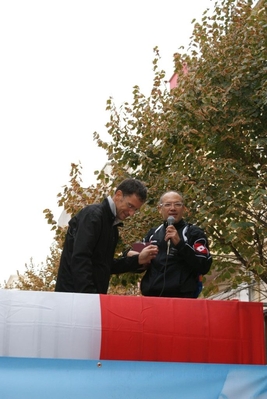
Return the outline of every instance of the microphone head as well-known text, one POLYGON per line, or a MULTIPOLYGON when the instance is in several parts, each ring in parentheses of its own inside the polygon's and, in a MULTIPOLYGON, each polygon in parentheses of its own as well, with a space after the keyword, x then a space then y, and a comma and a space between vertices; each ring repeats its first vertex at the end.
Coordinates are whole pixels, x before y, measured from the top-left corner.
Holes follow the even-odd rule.
POLYGON ((167 222, 168 226, 171 225, 173 225, 175 221, 175 218, 173 216, 169 216, 167 219, 167 222))

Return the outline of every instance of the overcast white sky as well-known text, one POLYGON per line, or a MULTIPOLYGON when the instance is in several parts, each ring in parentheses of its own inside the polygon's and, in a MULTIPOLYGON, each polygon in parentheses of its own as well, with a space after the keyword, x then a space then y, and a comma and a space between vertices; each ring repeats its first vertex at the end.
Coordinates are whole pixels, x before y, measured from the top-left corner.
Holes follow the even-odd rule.
POLYGON ((99 132, 103 138, 107 138, 105 127, 109 114, 105 111, 106 101, 112 95, 117 105, 132 98, 132 87, 137 84, 143 93, 148 94, 152 86, 153 74, 152 70, 153 48, 158 45, 161 56, 161 68, 166 70, 168 80, 173 72, 173 55, 181 45, 187 45, 193 29, 191 22, 194 17, 200 21, 203 11, 208 7, 212 9, 216 0, 137 0, 133 1, 117 0, 44 0, 13 0, 0 2, 0 89, 1 195, 1 223, 0 234, 1 246, 0 269, 0 285, 18 270, 21 274, 32 257, 35 265, 45 261, 54 237, 44 217, 43 210, 48 207, 58 217, 61 211, 57 208, 57 195, 69 180, 70 165, 80 161, 83 167, 83 182, 85 187, 94 182, 94 170, 102 168, 106 161, 105 152, 97 147, 93 139, 93 131, 99 132))

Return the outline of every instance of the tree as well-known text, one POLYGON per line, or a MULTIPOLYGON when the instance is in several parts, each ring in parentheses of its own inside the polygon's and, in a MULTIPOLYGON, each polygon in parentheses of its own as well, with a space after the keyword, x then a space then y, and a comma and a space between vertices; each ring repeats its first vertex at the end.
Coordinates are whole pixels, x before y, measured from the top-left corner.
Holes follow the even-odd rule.
POLYGON ((42 263, 36 266, 33 262, 33 259, 30 260, 30 264, 25 264, 26 272, 22 275, 18 274, 18 281, 14 282, 14 288, 17 288, 21 290, 46 291, 54 291, 55 285, 55 265, 58 264, 60 253, 56 244, 51 246, 51 254, 46 260, 46 264, 42 263))
MULTIPOLYGON (((29 266, 27 263, 25 266, 26 271, 23 275, 18 274, 18 281, 14 283, 14 287, 23 290, 54 291, 61 252, 63 245, 66 231, 66 227, 59 226, 50 209, 45 209, 44 212, 47 223, 51 226, 51 230, 55 232, 54 241, 50 249, 51 253, 47 258, 45 264, 38 265, 36 266, 31 258, 29 266)), ((64 209, 68 214, 73 215, 81 208, 87 204, 93 202, 97 199, 97 195, 101 193, 97 189, 92 186, 86 189, 82 188, 81 169, 82 169, 81 165, 71 164, 70 178, 69 185, 63 186, 63 192, 58 194, 58 205, 64 209)))
MULTIPOLYGON (((128 245, 141 238, 151 226, 161 223, 155 206, 161 193, 169 189, 176 189, 184 194, 188 210, 188 219, 204 228, 211 241, 211 249, 214 256, 213 270, 217 277, 205 288, 204 295, 215 293, 220 282, 226 282, 228 287, 237 287, 241 282, 262 281, 267 282, 266 228, 267 222, 266 170, 267 150, 266 142, 267 54, 266 38, 267 34, 266 0, 261 2, 257 9, 251 9, 251 2, 227 0, 215 4, 213 13, 204 12, 201 24, 195 22, 188 52, 174 54, 174 69, 178 76, 177 87, 170 92, 165 85, 165 72, 160 69, 160 54, 158 48, 154 48, 155 56, 153 61, 154 81, 150 95, 146 98, 137 85, 133 89, 133 104, 126 102, 118 109, 111 98, 107 100, 107 110, 111 116, 106 126, 111 138, 111 143, 102 141, 98 133, 94 132, 94 137, 99 146, 105 149, 109 157, 112 170, 111 176, 99 171, 97 187, 82 188, 80 177, 80 167, 72 164, 70 186, 65 186, 63 193, 58 195, 60 204, 71 216, 84 205, 98 200, 120 180, 130 175, 145 181, 149 190, 149 201, 135 217, 126 222, 121 232, 122 241, 118 249, 118 253, 128 245), (184 74, 183 63, 188 65, 188 73, 184 74)), ((57 226, 51 211, 47 209, 45 213, 48 222, 55 231, 55 240, 60 251, 65 230, 57 226)), ((138 279, 135 275, 128 276, 123 275, 110 281, 122 287, 134 287, 138 279)))
MULTIPOLYGON (((267 282, 266 230, 267 220, 266 170, 267 150, 266 142, 267 102, 267 46, 266 1, 256 11, 251 9, 251 5, 244 1, 225 0, 215 6, 213 15, 209 16, 207 10, 203 15, 202 24, 195 23, 188 54, 175 54, 174 60, 178 81, 177 86, 170 94, 164 85, 165 73, 159 69, 159 50, 155 48, 154 70, 155 76, 151 95, 147 98, 141 93, 138 86, 134 87, 132 104, 126 103, 118 110, 112 100, 108 99, 107 108, 110 112, 110 120, 106 126, 112 139, 111 143, 104 143, 95 132, 98 145, 105 149, 109 155, 115 176, 122 170, 132 170, 132 174, 148 183, 150 197, 149 205, 154 206, 160 193, 168 189, 179 189, 185 196, 191 221, 201 225, 211 239, 214 267, 218 275, 205 294, 217 292, 219 282, 227 281, 230 287, 235 287, 242 282, 249 282, 253 279, 267 282), (188 64, 189 73, 185 75, 182 68, 184 62, 188 64)), ((136 230, 137 222, 129 221, 129 227, 123 235, 126 242, 130 242, 135 238, 132 232, 136 230)), ((145 222, 155 221, 148 211, 140 219, 140 232, 145 222)))

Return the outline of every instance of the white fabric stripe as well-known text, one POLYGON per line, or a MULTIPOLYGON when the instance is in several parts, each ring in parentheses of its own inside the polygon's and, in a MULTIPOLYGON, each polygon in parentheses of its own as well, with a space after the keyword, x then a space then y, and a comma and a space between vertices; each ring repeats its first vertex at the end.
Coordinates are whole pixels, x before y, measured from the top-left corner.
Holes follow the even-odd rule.
POLYGON ((0 356, 19 357, 51 358, 80 359, 100 359, 101 334, 101 320, 100 297, 98 294, 82 294, 5 290, 0 290, 0 356))

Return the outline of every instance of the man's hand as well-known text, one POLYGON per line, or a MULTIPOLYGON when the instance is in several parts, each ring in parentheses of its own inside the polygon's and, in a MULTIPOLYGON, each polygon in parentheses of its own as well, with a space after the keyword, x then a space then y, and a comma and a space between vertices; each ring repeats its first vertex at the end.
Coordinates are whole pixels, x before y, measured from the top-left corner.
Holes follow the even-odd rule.
POLYGON ((173 225, 171 225, 166 228, 165 241, 168 241, 170 239, 175 246, 178 245, 178 244, 180 241, 181 240, 176 229, 173 225))
POLYGON ((143 265, 144 264, 149 264, 153 258, 154 259, 157 256, 158 252, 158 247, 155 245, 149 245, 145 247, 144 248, 140 253, 138 259, 139 264, 143 265))

